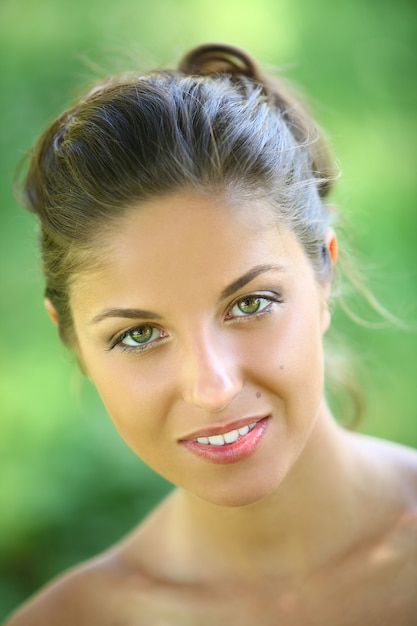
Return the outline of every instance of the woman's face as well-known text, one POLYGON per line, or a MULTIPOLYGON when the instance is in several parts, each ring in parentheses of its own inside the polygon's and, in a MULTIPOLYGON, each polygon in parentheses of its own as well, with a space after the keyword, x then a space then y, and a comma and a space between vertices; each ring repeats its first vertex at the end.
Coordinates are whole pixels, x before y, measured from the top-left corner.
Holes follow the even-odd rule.
POLYGON ((293 234, 272 224, 272 216, 267 206, 235 206, 221 198, 184 192, 142 203, 115 232, 103 256, 102 269, 79 278, 73 286, 71 301, 79 354, 118 431, 135 453, 165 478, 203 498, 219 504, 235 506, 256 501, 274 491, 292 467, 305 445, 320 411, 322 392, 322 335, 329 323, 324 288, 317 283, 311 265, 293 234))

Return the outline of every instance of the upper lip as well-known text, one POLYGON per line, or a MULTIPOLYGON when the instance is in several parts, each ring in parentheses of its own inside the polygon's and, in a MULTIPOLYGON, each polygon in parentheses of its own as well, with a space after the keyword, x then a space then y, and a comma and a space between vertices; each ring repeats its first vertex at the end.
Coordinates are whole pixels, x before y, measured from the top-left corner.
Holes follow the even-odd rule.
POLYGON ((196 439, 202 437, 208 437, 220 434, 222 435, 228 432, 233 430, 237 430, 245 426, 248 426, 265 418, 268 415, 252 416, 244 418, 225 424, 214 425, 206 428, 197 430, 180 439, 183 441, 196 439))

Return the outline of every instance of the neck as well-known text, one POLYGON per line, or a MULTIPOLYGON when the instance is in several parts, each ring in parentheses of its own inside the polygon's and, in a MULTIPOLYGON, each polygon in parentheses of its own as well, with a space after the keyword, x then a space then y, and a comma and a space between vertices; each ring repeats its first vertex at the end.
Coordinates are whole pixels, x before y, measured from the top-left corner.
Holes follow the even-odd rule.
POLYGON ((296 464, 276 491, 261 501, 242 507, 222 507, 200 499, 192 494, 179 490, 173 496, 173 524, 180 539, 181 555, 186 555, 215 575, 238 573, 244 576, 257 577, 267 574, 290 575, 300 574, 315 568, 335 557, 343 545, 347 547, 358 532, 358 505, 354 487, 357 479, 355 468, 352 438, 335 424, 326 408, 296 464))

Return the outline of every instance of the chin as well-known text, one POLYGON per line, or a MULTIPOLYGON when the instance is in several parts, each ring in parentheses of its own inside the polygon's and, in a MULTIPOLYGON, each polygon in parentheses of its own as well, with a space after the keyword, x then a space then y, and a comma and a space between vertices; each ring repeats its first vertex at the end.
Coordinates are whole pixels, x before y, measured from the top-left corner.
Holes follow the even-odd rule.
POLYGON ((204 492, 194 491, 194 495, 203 500, 214 505, 229 508, 236 508, 254 505, 261 503, 276 494, 285 477, 285 472, 282 475, 273 477, 270 474, 267 481, 258 479, 256 475, 251 477, 249 481, 241 479, 238 484, 228 484, 227 480, 222 483, 221 487, 217 484, 209 492, 206 485, 204 492))

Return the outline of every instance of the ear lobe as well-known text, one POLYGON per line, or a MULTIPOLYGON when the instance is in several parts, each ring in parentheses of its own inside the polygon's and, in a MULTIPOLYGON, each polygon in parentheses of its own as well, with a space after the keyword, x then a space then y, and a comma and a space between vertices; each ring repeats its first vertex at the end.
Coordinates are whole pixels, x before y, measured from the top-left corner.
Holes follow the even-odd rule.
POLYGON ((50 299, 45 297, 44 301, 44 305, 48 315, 51 320, 54 324, 56 326, 58 326, 59 320, 57 312, 50 299))

